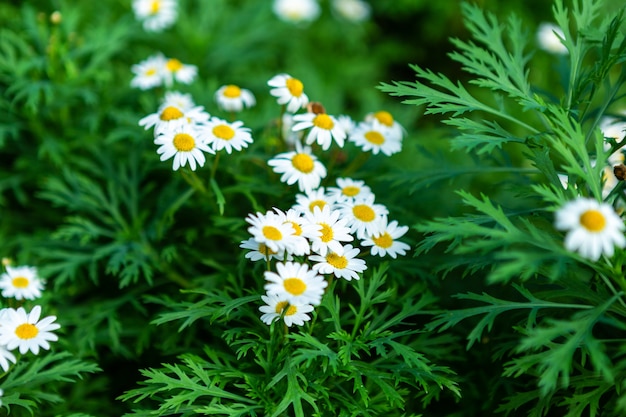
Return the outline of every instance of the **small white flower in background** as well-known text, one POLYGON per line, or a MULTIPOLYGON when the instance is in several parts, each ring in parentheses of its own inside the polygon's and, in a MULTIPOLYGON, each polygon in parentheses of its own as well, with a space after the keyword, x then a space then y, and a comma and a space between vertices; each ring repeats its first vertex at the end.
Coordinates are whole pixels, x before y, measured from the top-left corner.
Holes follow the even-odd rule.
POLYGON ((309 261, 316 262, 312 267, 314 271, 323 274, 333 274, 338 278, 342 278, 349 281, 353 279, 357 280, 360 278, 358 274, 367 269, 365 261, 355 257, 360 253, 359 249, 348 244, 343 247, 342 255, 329 251, 325 256, 313 255, 309 256, 309 261))
POLYGON ((41 306, 36 304, 28 314, 22 306, 16 310, 12 309, 8 309, 0 327, 0 345, 5 346, 9 351, 18 348, 20 353, 24 354, 30 350, 33 354, 38 355, 40 347, 46 350, 50 348, 49 341, 57 341, 58 337, 53 332, 61 327, 58 323, 54 323, 56 316, 48 316, 40 320, 41 310, 41 306))
POLYGON ((359 198, 351 201, 349 200, 341 204, 340 210, 342 218, 346 219, 350 228, 350 232, 355 234, 358 239, 364 239, 366 236, 371 235, 379 230, 382 217, 388 214, 387 208, 383 205, 374 203, 375 197, 372 193, 371 195, 359 198))
POLYGON ((294 148, 296 145, 301 143, 301 139, 303 135, 303 132, 294 132, 292 129, 294 123, 293 118, 293 114, 286 112, 284 112, 281 119, 281 131, 282 137, 284 141, 290 148, 294 148))
POLYGON ((327 187, 327 195, 335 199, 339 203, 350 201, 354 201, 355 199, 362 198, 372 195, 373 196, 371 189, 361 180, 354 180, 350 178, 337 178, 336 183, 338 187, 327 187))
POLYGON ((603 255, 609 257, 613 256, 615 247, 622 248, 626 247, 626 239, 624 235, 625 226, 623 221, 609 204, 601 203, 594 199, 580 197, 575 200, 568 202, 555 213, 555 228, 567 232, 564 243, 567 250, 578 253, 585 258, 596 261, 603 255))
POLYGON ((340 218, 341 214, 338 210, 332 210, 328 205, 323 208, 314 207, 313 213, 305 213, 304 216, 307 222, 318 226, 317 231, 306 236, 310 239, 312 250, 322 256, 326 256, 329 250, 338 254, 343 255, 343 246, 341 242, 350 242, 354 240, 353 236, 350 233, 350 229, 348 225, 348 219, 340 218))
POLYGON ((195 78, 197 74, 197 68, 195 65, 185 64, 180 61, 180 60, 173 58, 166 59, 163 73, 164 83, 166 87, 170 87, 173 85, 174 81, 185 84, 190 84, 195 78))
POLYGON ((134 76, 131 81, 131 87, 137 88, 145 90, 163 85, 163 77, 166 59, 161 53, 150 57, 145 60, 131 66, 131 71, 133 72, 134 76))
POLYGON ((270 91, 271 95, 277 98, 277 103, 280 105, 286 105, 286 110, 291 113, 295 113, 302 108, 306 106, 309 102, 308 96, 304 92, 304 84, 298 79, 294 78, 287 74, 278 74, 268 81, 268 86, 273 87, 270 91))
POLYGON ((296 203, 292 208, 303 214, 310 213, 312 214, 315 208, 323 209, 327 206, 333 209, 336 202, 334 197, 327 195, 323 186, 317 189, 305 192, 305 194, 296 194, 296 203))
POLYGON ((245 258, 249 259, 254 262, 259 261, 266 261, 269 259, 277 259, 283 261, 287 260, 291 260, 291 256, 285 253, 285 251, 277 252, 272 250, 263 243, 259 243, 253 238, 249 238, 249 239, 242 241, 239 247, 243 249, 249 249, 250 251, 245 254, 245 258))
POLYGON ((341 126, 334 117, 325 113, 307 113, 295 115, 293 119, 296 122, 292 128, 295 132, 311 128, 306 137, 306 144, 310 145, 315 142, 322 147, 323 150, 327 150, 330 148, 333 138, 339 147, 343 147, 346 134, 341 126))
POLYGON ((154 140, 155 145, 160 145, 157 150, 157 154, 161 155, 159 160, 164 161, 174 157, 172 169, 175 171, 188 163, 191 170, 195 171, 197 163, 200 167, 204 166, 206 159, 203 152, 214 154, 214 150, 207 144, 193 125, 182 125, 177 127, 163 131, 154 140))
POLYGON ((318 275, 314 270, 310 270, 308 265, 295 262, 290 262, 280 263, 276 263, 276 272, 270 271, 266 271, 264 274, 267 283, 264 288, 268 294, 274 294, 280 298, 296 305, 301 304, 306 304, 319 305, 325 288, 328 284, 321 275, 318 275))
POLYGON ((7 372, 10 367, 11 366, 9 362, 16 363, 16 358, 9 350, 8 351, 4 345, 0 345, 0 366, 4 370, 2 371, 7 372))
POLYGON ((258 308, 262 312, 261 319, 265 324, 270 325, 284 314, 283 319, 285 324, 289 327, 294 324, 300 326, 311 319, 308 314, 314 310, 313 306, 309 304, 299 303, 290 303, 277 295, 270 293, 260 298, 267 304, 258 308))
POLYGON ((366 152, 369 151, 376 155, 380 152, 388 156, 401 151, 402 145, 401 140, 394 138, 387 129, 382 128, 380 124, 377 125, 370 122, 360 122, 349 137, 349 140, 366 152))
POLYGON ((253 143, 253 139, 250 133, 250 129, 243 126, 243 122, 237 121, 230 123, 219 118, 213 117, 207 122, 199 126, 199 130, 206 143, 210 145, 216 152, 224 149, 229 155, 234 150, 240 151, 244 148, 247 148, 249 143, 253 143))
POLYGON ((348 136, 355 129, 356 125, 356 123, 350 116, 346 115, 340 115, 336 117, 336 121, 340 127, 344 130, 344 131, 348 136))
POLYGON ((44 286, 44 282, 37 274, 37 268, 28 266, 15 267, 7 266, 6 271, 0 277, 0 288, 2 291, 2 296, 6 298, 14 298, 18 300, 26 299, 31 300, 41 297, 44 286))
POLYGON ((395 259, 399 255, 406 255, 406 251, 411 247, 407 244, 396 240, 408 232, 408 226, 399 226, 397 221, 388 222, 387 216, 384 216, 380 223, 379 230, 364 239, 361 243, 362 246, 367 247, 371 246, 371 255, 382 257, 388 255, 395 259))
MULTIPOLYGON (((606 198, 618 183, 618 180, 614 173, 613 167, 616 165, 623 164, 625 160, 624 150, 623 146, 611 154, 608 159, 608 166, 605 167, 603 173, 603 188, 602 192, 603 198, 606 198)), ((600 128, 605 138, 613 139, 617 144, 621 144, 626 133, 626 124, 623 120, 611 117, 603 117, 600 122, 600 128)), ((605 151, 609 151, 613 145, 607 140, 605 140, 604 145, 605 151)), ((617 204, 623 204, 621 198, 617 204)))
POLYGON ((401 141, 404 135, 405 131, 402 125, 397 122, 389 112, 383 110, 367 114, 364 118, 365 122, 372 123, 375 129, 384 132, 384 135, 391 140, 401 141))
POLYGON ((171 26, 177 20, 177 0, 134 0, 132 6, 134 12, 137 19, 142 21, 144 29, 148 31, 158 32, 171 26))
POLYGON ((275 173, 281 174, 280 181, 290 185, 297 183, 300 191, 305 192, 309 192, 319 187, 322 178, 326 177, 327 172, 324 166, 311 151, 311 148, 307 146, 302 146, 298 143, 295 151, 278 154, 267 162, 270 165, 275 173))
POLYGON ((203 107, 201 106, 197 106, 193 100, 191 94, 178 92, 179 91, 167 91, 162 100, 161 108, 165 108, 171 106, 179 109, 183 112, 188 111, 195 107, 203 107))
POLYGON ((364 1, 360 0, 333 0, 332 7, 335 12, 345 19, 354 22, 361 22, 366 20, 370 17, 371 11, 370 5, 364 1))
POLYGON ((264 244, 271 250, 278 253, 284 251, 291 252, 291 246, 293 242, 290 237, 295 236, 295 231, 293 226, 290 222, 285 222, 285 216, 280 214, 278 208, 275 212, 269 211, 264 214, 258 211, 255 215, 249 213, 245 220, 251 225, 247 230, 257 242, 264 244))
POLYGON ((209 121, 210 115, 205 111, 203 106, 196 106, 186 109, 184 107, 175 105, 173 102, 164 102, 155 113, 146 116, 139 121, 139 126, 143 126, 146 130, 153 127, 155 136, 178 127, 187 125, 204 123, 209 121))
POLYGON ((293 23, 310 22, 316 19, 319 15, 321 10, 317 0, 274 0, 273 5, 273 12, 282 20, 293 23))
POLYGON ((238 112, 242 111, 244 107, 249 108, 255 105, 256 101, 254 96, 250 90, 241 88, 239 86, 230 84, 231 85, 224 85, 217 90, 214 97, 219 107, 225 111, 234 112, 238 112))
POLYGON ((557 24, 546 22, 544 22, 539 25, 537 32, 537 41, 540 48, 550 53, 564 55, 569 53, 568 49, 563 44, 560 38, 564 38, 564 34, 561 28, 557 24))

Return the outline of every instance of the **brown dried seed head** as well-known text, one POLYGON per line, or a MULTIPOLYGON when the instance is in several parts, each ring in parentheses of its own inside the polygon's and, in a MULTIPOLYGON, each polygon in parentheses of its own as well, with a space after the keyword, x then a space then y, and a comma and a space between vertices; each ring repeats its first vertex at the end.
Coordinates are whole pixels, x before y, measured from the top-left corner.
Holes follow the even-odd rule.
POLYGON ((613 171, 615 175, 618 180, 622 181, 626 179, 626 165, 622 164, 621 164, 614 166, 613 171))
POLYGON ((309 102, 307 105, 307 110, 309 113, 318 114, 325 114, 326 112, 324 106, 319 102, 309 102))

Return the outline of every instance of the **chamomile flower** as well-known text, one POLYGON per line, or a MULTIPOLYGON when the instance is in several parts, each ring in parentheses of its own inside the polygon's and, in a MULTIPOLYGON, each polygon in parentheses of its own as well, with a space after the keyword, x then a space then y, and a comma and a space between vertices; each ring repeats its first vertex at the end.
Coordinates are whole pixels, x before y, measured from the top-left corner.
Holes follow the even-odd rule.
POLYGON ((161 108, 165 108, 171 106, 179 109, 183 112, 188 111, 197 106, 196 105, 193 100, 191 94, 178 92, 179 91, 167 91, 165 95, 162 100, 161 108))
POLYGON ((283 260, 292 260, 290 255, 285 256, 285 251, 277 252, 273 250, 268 247, 263 243, 259 243, 253 238, 249 238, 249 239, 242 241, 239 247, 243 249, 249 249, 250 251, 245 254, 245 258, 249 259, 254 262, 259 261, 265 261, 273 259, 283 260))
POLYGON ((550 53, 560 55, 567 55, 569 52, 565 45, 561 41, 564 37, 564 33, 560 27, 554 23, 544 22, 539 25, 537 32, 537 41, 540 48, 550 53))
POLYGON ((201 125, 200 130, 207 143, 210 144, 215 151, 219 151, 223 149, 229 154, 234 150, 240 151, 244 148, 247 148, 249 143, 253 143, 253 139, 250 133, 250 129, 243 126, 243 122, 237 121, 231 123, 213 116, 210 121, 201 125))
POLYGON ((387 208, 383 205, 374 203, 375 196, 373 194, 355 200, 343 202, 340 209, 342 217, 347 220, 351 233, 355 234, 358 239, 362 239, 369 235, 375 233, 378 229, 383 216, 388 214, 387 208))
POLYGON ((156 153, 160 155, 160 160, 163 161, 174 158, 172 169, 175 171, 188 163, 191 170, 196 171, 196 162, 200 167, 204 166, 206 159, 203 152, 214 154, 213 150, 205 141, 193 125, 183 125, 167 130, 161 133, 154 139, 154 143, 159 146, 156 153))
POLYGON ((370 5, 362 0, 333 0, 332 6, 334 11, 342 17, 347 20, 354 22, 361 22, 366 20, 369 18, 371 11, 370 5))
POLYGON ((307 314, 314 310, 313 306, 309 304, 299 303, 290 303, 275 294, 270 294, 260 297, 267 304, 258 308, 262 312, 261 319, 265 324, 269 325, 278 319, 283 315, 284 324, 290 327, 294 324, 300 326, 304 325, 304 322, 308 321, 312 318, 307 314))
POLYGON ((52 331, 59 329, 61 327, 58 323, 54 323, 56 316, 48 316, 39 321, 42 307, 36 304, 28 314, 22 306, 15 310, 10 308, 6 313, 5 319, 0 327, 0 345, 5 346, 9 351, 19 347, 19 353, 24 354, 30 350, 33 354, 38 355, 40 347, 46 350, 50 348, 49 341, 55 341, 59 338, 52 331))
POLYGON ((274 0, 273 7, 273 12, 282 20, 294 23, 309 22, 314 20, 320 15, 320 7, 317 0, 274 0))
POLYGON ((379 229, 374 233, 365 238, 361 243, 362 246, 367 247, 371 247, 371 255, 382 257, 388 255, 395 259, 399 255, 406 255, 406 251, 410 249, 409 245, 403 242, 396 240, 408 232, 408 226, 399 226, 397 221, 388 222, 387 216, 384 216, 379 225, 379 229))
POLYGON ((266 271, 264 274, 267 283, 264 288, 268 294, 274 294, 280 298, 294 304, 306 304, 319 305, 327 283, 322 276, 318 275, 315 271, 309 269, 308 265, 295 262, 276 263, 276 272, 270 271, 266 271))
POLYGON ((131 70, 135 76, 131 80, 130 87, 138 88, 142 90, 147 90, 162 85, 163 81, 163 74, 166 59, 163 55, 160 54, 151 56, 137 64, 131 66, 131 70))
POLYGON ((171 87, 174 81, 185 84, 190 84, 196 78, 198 69, 195 65, 185 64, 179 60, 174 58, 170 58, 165 61, 163 75, 165 87, 171 87))
POLYGON ((297 183, 300 191, 304 192, 308 192, 318 188, 322 178, 326 177, 327 172, 324 166, 311 151, 310 147, 297 144, 295 151, 283 153, 277 155, 268 161, 268 165, 272 166, 274 172, 281 174, 280 181, 290 185, 297 183))
POLYGON ((318 226, 318 230, 306 236, 310 239, 312 250, 322 256, 326 256, 329 250, 341 255, 343 254, 343 246, 341 242, 349 242, 355 240, 350 233, 350 229, 348 225, 348 219, 340 218, 341 213, 337 210, 331 210, 330 206, 326 206, 322 209, 315 207, 312 213, 305 213, 304 217, 308 223, 313 224, 318 226))
POLYGON ((217 90, 214 97, 219 107, 225 111, 234 112, 238 112, 242 111, 244 107, 249 108, 255 105, 256 101, 254 96, 250 90, 241 88, 239 86, 230 84, 231 85, 224 85, 217 90))
MULTIPOLYGON (((1 345, 0 346, 0 366, 4 370, 2 371, 7 372, 11 366, 9 362, 16 363, 16 358, 5 346, 1 345)), ((2 395, 0 392, 0 396, 2 395)))
POLYGON ((146 129, 153 127, 155 136, 172 129, 185 125, 202 123, 209 121, 210 115, 205 111, 203 106, 195 106, 189 109, 176 105, 172 102, 165 102, 159 107, 158 111, 141 119, 138 124, 146 129))
POLYGON ((397 122, 389 112, 383 110, 371 113, 370 113, 365 116, 365 122, 371 123, 376 131, 382 131, 388 139, 401 141, 404 135, 404 129, 402 125, 397 122))
POLYGON ((382 124, 375 124, 371 122, 360 122, 349 137, 349 141, 360 147, 365 151, 370 151, 375 155, 381 152, 388 156, 401 151, 402 145, 401 140, 393 137, 388 129, 383 128, 382 124))
POLYGON ((177 0, 134 0, 132 5, 136 18, 142 22, 145 30, 157 32, 171 26, 177 20, 177 0))
POLYGON ((363 198, 374 195, 371 190, 362 180, 356 180, 349 178, 336 178, 337 187, 327 187, 327 195, 335 199, 339 203, 350 201, 354 201, 356 199, 363 198))
POLYGON ((292 128, 295 131, 310 129, 305 141, 308 146, 315 142, 322 147, 323 150, 328 150, 334 139, 338 146, 343 147, 346 134, 341 126, 334 117, 325 113, 307 113, 294 115, 294 121, 296 122, 292 128))
POLYGON ((346 115, 339 115, 336 117, 336 121, 346 134, 347 135, 349 136, 351 132, 355 129, 356 125, 356 123, 350 116, 346 115))
POLYGON ((286 105, 286 110, 291 113, 295 113, 299 110, 307 105, 309 101, 308 97, 304 92, 304 84, 298 79, 294 78, 287 74, 278 74, 268 81, 268 86, 273 87, 270 91, 271 95, 277 98, 278 105, 286 105))
POLYGON ((613 256, 615 247, 622 248, 626 247, 626 239, 624 235, 625 224, 609 204, 601 203, 594 199, 580 197, 575 200, 568 202, 556 212, 555 223, 556 228, 567 232, 564 243, 567 250, 578 253, 583 257, 596 262, 603 254, 609 257, 613 256))
POLYGON ((310 244, 306 237, 312 235, 318 230, 318 226, 308 223, 302 214, 293 208, 284 213, 283 214, 280 210, 274 209, 280 217, 284 215, 284 222, 290 223, 294 229, 294 234, 290 239, 292 240, 290 253, 297 256, 308 255, 310 252, 310 244))
POLYGON ((258 212, 254 215, 250 214, 246 217, 246 221, 251 225, 248 229, 248 231, 256 241, 265 245, 271 250, 278 253, 284 251, 291 252, 291 246, 294 244, 292 238, 295 234, 294 226, 290 223, 285 221, 285 216, 280 214, 277 208, 275 212, 269 211, 265 213, 258 212))
POLYGON ((367 269, 365 261, 355 257, 360 253, 359 249, 348 244, 343 247, 341 255, 330 250, 325 256, 313 255, 309 256, 309 261, 316 262, 312 267, 314 271, 323 274, 332 274, 338 278, 342 278, 349 281, 353 279, 357 280, 360 278, 358 274, 367 269))
POLYGON ((0 288, 2 291, 2 296, 6 298, 14 298, 18 300, 26 299, 31 300, 41 297, 44 286, 44 282, 37 274, 36 268, 27 266, 16 267, 6 266, 6 272, 0 276, 0 288))
POLYGON ((336 201, 333 197, 326 194, 324 187, 321 187, 315 190, 308 191, 303 194, 296 194, 296 204, 292 207, 297 211, 304 214, 309 213, 313 213, 315 207, 322 209, 327 206, 333 208, 336 202, 336 201))

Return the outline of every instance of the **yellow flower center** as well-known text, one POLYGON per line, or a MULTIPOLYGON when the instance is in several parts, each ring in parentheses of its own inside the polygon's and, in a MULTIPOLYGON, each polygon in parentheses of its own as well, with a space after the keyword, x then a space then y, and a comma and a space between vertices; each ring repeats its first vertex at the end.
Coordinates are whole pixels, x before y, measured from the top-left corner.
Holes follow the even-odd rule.
POLYGON ((18 338, 23 340, 27 339, 31 339, 37 336, 40 330, 34 325, 29 323, 25 323, 20 325, 15 329, 15 333, 18 338))
POLYGON ((150 14, 156 14, 159 12, 161 5, 159 0, 155 0, 151 2, 150 14))
POLYGON ((394 120, 393 116, 388 112, 386 111, 379 111, 375 113, 374 112, 374 117, 381 123, 389 127, 393 126, 394 120))
POLYGON ((262 230, 264 237, 270 240, 281 240, 282 238, 282 234, 279 229, 273 226, 264 226, 262 230))
POLYGON ((313 121, 314 126, 321 128, 321 129, 330 130, 334 127, 334 125, 333 121, 329 115, 323 113, 321 114, 316 115, 313 121))
POLYGON ((388 248, 392 246, 393 242, 393 238, 386 232, 377 237, 373 237, 372 239, 376 246, 383 248, 388 248))
POLYGON ((372 144, 380 146, 381 145, 385 142, 385 138, 380 132, 376 131, 369 131, 364 134, 365 139, 372 144))
POLYGON ((230 98, 235 98, 240 97, 241 93, 241 90, 238 86, 234 85, 228 85, 223 91, 223 96, 230 98))
POLYGON ((178 108, 171 106, 169 106, 162 110, 162 111, 160 115, 160 119, 164 121, 169 121, 177 119, 184 117, 184 115, 178 108))
POLYGON ((299 171, 305 173, 309 173, 313 171, 314 167, 314 162, 311 156, 305 153, 297 153, 292 159, 292 165, 299 171))
POLYGON ((359 194, 360 190, 360 188, 355 186, 347 186, 343 188, 342 189, 342 194, 348 197, 353 197, 359 194))
POLYGON ((281 314, 282 312, 288 304, 288 302, 286 301, 281 301, 276 304, 275 311, 277 314, 281 314))
POLYGON ((299 236, 302 234, 302 229, 300 225, 297 222, 293 221, 286 221, 289 223, 293 226, 294 231, 294 235, 299 236))
POLYGON ((307 287, 303 280, 299 278, 288 278, 283 281, 284 288, 287 292, 293 295, 297 296, 302 294, 306 291, 307 287))
POLYGON ((184 133, 179 133, 174 136, 173 143, 174 147, 180 152, 188 152, 194 149, 195 145, 195 140, 191 135, 184 133))
POLYGON ((286 86, 292 96, 296 97, 300 97, 302 95, 303 91, 303 84, 300 80, 293 78, 288 78, 286 81, 286 86))
POLYGON ((319 223, 322 227, 321 233, 322 232, 321 240, 326 243, 332 240, 334 236, 334 233, 332 227, 325 223, 319 223))
POLYGON ((183 64, 177 59, 172 58, 174 59, 169 59, 166 63, 166 67, 169 71, 174 72, 176 72, 183 68, 183 64))
POLYGON ((322 200, 313 200, 309 205, 309 210, 312 212, 314 212, 314 208, 317 207, 319 207, 321 211, 325 206, 326 205, 326 201, 322 200))
POLYGON ((158 71, 154 68, 150 68, 146 70, 145 73, 146 76, 152 76, 156 74, 157 72, 158 71))
POLYGON ((25 277, 20 277, 22 276, 13 278, 12 283, 15 288, 27 288, 29 284, 29 279, 25 277))
POLYGON ((354 214, 355 218, 363 222, 371 222, 376 218, 376 214, 374 210, 368 205, 361 204, 359 205, 355 205, 352 210, 353 214, 354 214))
POLYGON ((286 316, 290 316, 296 314, 297 312, 297 307, 293 305, 290 305, 285 313, 286 316))
POLYGON ((271 255, 275 255, 277 252, 272 250, 263 243, 260 243, 258 247, 258 251, 267 257, 267 256, 271 255))
POLYGON ((580 220, 581 225, 589 231, 594 232, 599 232, 604 229, 606 224, 606 220, 604 216, 600 211, 596 210, 589 210, 581 215, 580 220))
POLYGON ((348 265, 348 261, 345 256, 341 256, 331 252, 326 257, 326 259, 327 263, 334 267, 338 269, 343 269, 348 265))
POLYGON ((218 125, 213 128, 212 131, 215 136, 220 139, 225 140, 231 140, 235 135, 235 131, 229 126, 222 124, 223 125, 218 125))

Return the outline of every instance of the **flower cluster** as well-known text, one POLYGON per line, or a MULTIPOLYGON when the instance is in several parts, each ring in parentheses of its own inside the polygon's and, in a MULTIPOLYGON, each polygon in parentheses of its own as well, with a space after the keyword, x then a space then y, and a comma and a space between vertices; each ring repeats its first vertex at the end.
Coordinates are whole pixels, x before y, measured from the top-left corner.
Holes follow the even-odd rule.
POLYGON ((178 5, 177 0, 133 0, 132 7, 136 18, 141 21, 145 30, 153 32, 159 32, 173 25, 177 19, 178 13, 178 5))
POLYGON ((169 88, 173 86, 174 82, 185 84, 191 84, 196 77, 198 69, 195 65, 185 64, 175 58, 169 58, 160 53, 158 53, 132 66, 131 71, 135 74, 131 81, 131 86, 143 90, 149 89, 162 86, 169 88))
MULTIPOLYGON (((60 325, 55 322, 57 316, 48 316, 40 319, 42 310, 41 305, 34 305, 29 312, 22 306, 15 308, 9 307, 0 309, 0 367, 7 373, 12 363, 16 363, 18 358, 11 352, 17 349, 20 354, 25 354, 29 351, 36 355, 39 354, 40 348, 47 350, 51 347, 49 342, 58 340, 58 338, 52 331, 59 329, 60 325)), ((38 276, 36 268, 27 266, 12 267, 6 264, 6 271, 0 277, 0 286, 2 297, 22 303, 26 300, 34 300, 41 297, 45 282, 38 276)))
MULTIPOLYGON (((292 23, 304 23, 311 22, 317 19, 321 13, 321 8, 317 0, 274 0, 273 7, 273 11, 281 20, 292 23)), ((332 12, 342 19, 353 22, 362 22, 368 19, 371 13, 371 8, 369 4, 362 0, 332 0, 332 12)))

